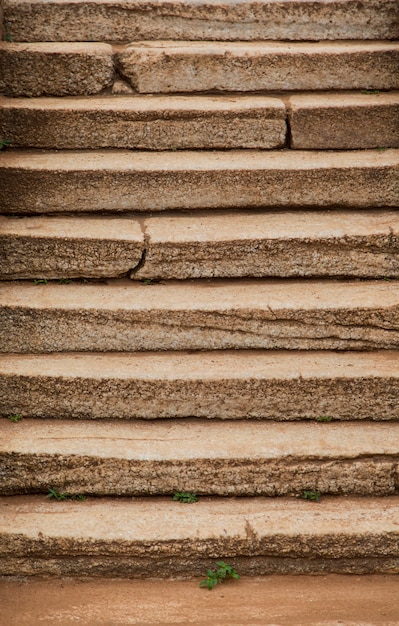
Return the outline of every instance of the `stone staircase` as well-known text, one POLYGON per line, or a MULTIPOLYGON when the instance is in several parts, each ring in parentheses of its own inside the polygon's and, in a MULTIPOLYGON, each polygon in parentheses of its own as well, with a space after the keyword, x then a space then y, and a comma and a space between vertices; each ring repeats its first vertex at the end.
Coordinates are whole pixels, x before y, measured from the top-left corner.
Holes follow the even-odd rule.
POLYGON ((399 7, 396 0, 261 0, 232 2, 121 0, 4 0, 4 40, 0 46, 0 140, 12 142, 0 155, 1 216, 0 363, 0 534, 0 575, 165 577, 202 575, 218 558, 228 561, 243 575, 319 573, 399 573, 399 91, 399 7), (197 493, 199 502, 187 505, 171 500, 176 491, 197 493), (74 501, 55 502, 45 498, 50 489, 75 497, 74 501), (304 491, 322 494, 319 503, 300 498, 304 491))

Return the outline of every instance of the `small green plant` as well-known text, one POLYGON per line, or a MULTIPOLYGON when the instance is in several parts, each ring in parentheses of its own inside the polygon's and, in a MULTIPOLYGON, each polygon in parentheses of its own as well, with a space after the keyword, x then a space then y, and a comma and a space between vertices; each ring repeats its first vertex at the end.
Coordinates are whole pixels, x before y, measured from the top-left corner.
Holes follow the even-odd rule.
POLYGON ((57 281, 60 285, 65 284, 69 284, 73 281, 70 279, 68 279, 62 278, 57 281))
POLYGON ((174 492, 176 493, 172 496, 174 501, 178 501, 184 503, 194 503, 198 501, 198 498, 196 494, 188 492, 174 492))
POLYGON ((315 502, 319 502, 320 501, 321 493, 317 491, 308 490, 304 490, 301 496, 302 499, 311 501, 315 502))
POLYGON ((384 277, 383 280, 389 282, 390 282, 391 279, 388 277, 384 277))
POLYGON ((46 285, 48 284, 48 280, 46 279, 34 279, 34 285, 46 285))
POLYGON ((13 42, 13 38, 10 31, 10 22, 7 21, 7 19, 4 23, 5 39, 5 41, 9 42, 13 42))
POLYGON ((317 417, 316 416, 316 421, 319 422, 331 422, 333 418, 331 416, 325 415, 321 415, 317 417))
POLYGON ((83 495, 79 495, 71 494, 67 492, 59 492, 56 490, 49 488, 48 492, 47 497, 51 499, 56 499, 57 501, 70 500, 79 501, 83 501, 87 498, 83 495))
POLYGON ((19 413, 20 414, 11 414, 6 417, 12 422, 16 423, 20 421, 23 417, 23 415, 19 413))
POLYGON ((378 151, 382 151, 380 152, 385 151, 389 149, 386 147, 376 147, 375 150, 378 151))
POLYGON ((149 278, 141 280, 142 284, 147 285, 151 285, 152 283, 152 279, 149 278))
POLYGON ((207 574, 207 578, 201 581, 199 585, 201 587, 205 587, 209 590, 212 590, 216 585, 222 582, 227 578, 231 578, 237 580, 241 579, 239 575, 233 567, 229 565, 222 561, 216 563, 218 569, 214 570, 209 569, 206 573, 207 574))
POLYGON ((380 93, 380 90, 374 89, 364 89, 359 93, 366 95, 376 95, 380 93))
POLYGON ((0 150, 4 150, 10 146, 11 145, 11 141, 9 140, 0 140, 0 150))

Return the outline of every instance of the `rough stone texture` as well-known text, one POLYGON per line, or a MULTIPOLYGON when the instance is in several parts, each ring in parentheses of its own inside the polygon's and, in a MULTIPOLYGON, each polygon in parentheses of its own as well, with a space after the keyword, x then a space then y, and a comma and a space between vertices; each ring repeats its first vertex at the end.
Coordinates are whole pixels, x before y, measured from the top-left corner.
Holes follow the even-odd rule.
POLYGON ((0 284, 0 351, 25 353, 77 351, 196 350, 231 349, 370 350, 399 348, 399 282, 354 282, 336 283, 316 281, 309 282, 221 281, 172 282, 163 284, 145 285, 128 281, 114 281, 104 285, 71 284, 67 285, 0 284))
POLYGON ((3 578, 0 582, 0 595, 5 624, 9 626, 42 626, 57 619, 62 619, 62 626, 72 626, 83 619, 92 626, 127 626, 127 623, 137 626, 158 626, 167 620, 167 626, 206 626, 225 623, 228 614, 230 626, 253 626, 296 626, 300 624, 308 626, 338 626, 339 622, 348 626, 396 626, 399 618, 399 609, 395 600, 399 592, 399 577, 380 575, 347 576, 335 574, 309 577, 300 575, 288 576, 242 577, 238 584, 233 582, 216 587, 210 595, 198 586, 206 570, 215 564, 208 562, 201 574, 201 578, 185 580, 85 579, 66 580, 31 578, 24 580, 3 578), (16 598, 19 606, 16 612, 16 598), (332 616, 338 621, 331 622, 332 616))
POLYGON ((257 151, 149 152, 112 151, 49 153, 30 153, 15 150, 5 154, 1 160, 0 179, 4 212, 27 214, 61 212, 151 210, 204 208, 301 207, 325 206, 362 207, 396 206, 399 198, 399 150, 345 152, 257 151))
POLYGON ((60 217, 12 219, 0 216, 0 276, 2 280, 9 278, 62 278, 83 276, 88 277, 105 277, 122 275, 139 264, 143 251, 143 235, 139 220, 132 220, 101 218, 86 218, 77 220, 60 217))
POLYGON ((27 96, 54 95, 59 96, 93 94, 98 93, 111 84, 114 71, 112 53, 112 47, 107 44, 95 43, 38 43, 28 44, 0 42, 0 93, 10 96, 27 96))
POLYGON ((72 99, 51 99, 25 100, 0 99, 0 133, 11 140, 13 147, 29 147, 66 149, 125 148, 159 150, 202 148, 274 148, 284 146, 286 133, 285 107, 281 99, 256 96, 250 97, 229 97, 181 96, 169 97, 130 96, 117 98, 111 97, 72 99))
POLYGON ((399 61, 399 43, 381 42, 277 43, 244 43, 200 42, 196 43, 162 42, 147 42, 130 45, 117 51, 118 68, 139 93, 197 92, 213 90, 231 92, 288 90, 365 89, 399 89, 399 74, 397 70, 399 61))
POLYGON ((104 0, 84 2, 25 0, 5 0, 5 12, 10 24, 15 41, 70 41, 105 40, 112 41, 150 39, 225 40, 247 40, 278 39, 288 40, 357 39, 396 39, 399 35, 399 11, 395 0, 326 0, 319 2, 312 0, 298 2, 292 0, 266 1, 222 2, 214 3, 189 1, 161 2, 142 0, 132 3, 104 0))
POLYGON ((218 215, 203 214, 190 216, 151 218, 145 221, 147 239, 145 262, 139 269, 131 274, 132 279, 155 278, 244 277, 283 276, 346 276, 375 277, 399 276, 399 212, 377 211, 357 211, 353 212, 333 211, 304 212, 250 213, 234 213, 218 215))
POLYGON ((331 93, 320 95, 299 95, 291 96, 288 101, 291 138, 291 147, 295 149, 349 149, 385 147, 399 148, 399 93, 360 94, 352 94, 340 95, 331 93))
POLYGON ((57 418, 163 418, 192 416, 223 419, 252 418, 285 420, 312 419, 324 414, 340 420, 395 420, 399 418, 399 363, 397 352, 360 353, 248 351, 134 353, 27 355, 0 355, 0 415, 19 414, 30 417, 57 418))
POLYGON ((0 276, 1 280, 17 278, 41 278, 108 277, 119 276, 134 268, 131 273, 131 279, 194 278, 209 277, 326 276, 399 277, 399 213, 391 211, 364 211, 346 212, 336 210, 311 212, 256 212, 211 214, 197 212, 193 215, 166 216, 140 219, 130 217, 125 219, 82 217, 35 217, 15 219, 0 217, 0 276))
POLYGON ((255 423, 247 422, 205 422, 193 419, 164 422, 129 422, 48 421, 43 428, 42 421, 26 419, 16 425, 3 419, 0 424, 0 493, 8 495, 37 492, 48 492, 49 487, 62 492, 98 495, 151 495, 170 494, 183 490, 198 494, 247 496, 254 495, 297 495, 308 489, 334 494, 385 495, 399 491, 399 483, 396 471, 398 464, 399 423, 385 424, 302 424, 255 423))
POLYGON ((105 500, 59 503, 46 501, 42 498, 22 497, 2 498, 0 525, 0 574, 13 575, 17 566, 19 575, 50 574, 87 575, 112 573, 121 576, 199 575, 204 572, 204 563, 222 558, 240 566, 241 574, 257 574, 276 571, 290 572, 384 572, 399 573, 399 534, 398 530, 399 498, 390 496, 383 499, 324 499, 323 504, 283 499, 204 500, 189 506, 163 499, 126 501, 105 500))

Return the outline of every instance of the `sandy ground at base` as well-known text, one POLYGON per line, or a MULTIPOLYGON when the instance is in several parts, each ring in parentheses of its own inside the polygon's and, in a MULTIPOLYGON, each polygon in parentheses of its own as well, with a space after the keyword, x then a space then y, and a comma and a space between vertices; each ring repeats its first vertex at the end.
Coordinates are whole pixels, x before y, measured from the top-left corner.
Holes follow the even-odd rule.
POLYGON ((72 625, 107 626, 133 625, 138 626, 172 625, 285 626, 399 626, 399 576, 351 576, 329 575, 324 576, 279 576, 245 579, 223 583, 211 591, 198 588, 199 579, 188 580, 137 580, 97 579, 34 580, 0 579, 0 626, 72 625))

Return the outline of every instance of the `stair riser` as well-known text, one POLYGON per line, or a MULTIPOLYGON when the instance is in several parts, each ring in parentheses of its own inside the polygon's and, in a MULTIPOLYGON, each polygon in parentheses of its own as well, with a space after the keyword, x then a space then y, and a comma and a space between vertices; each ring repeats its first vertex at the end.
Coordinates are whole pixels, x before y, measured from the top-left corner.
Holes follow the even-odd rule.
POLYGON ((399 348, 399 307, 378 310, 350 311, 346 309, 331 311, 277 311, 264 313, 261 309, 226 310, 202 311, 169 311, 155 308, 136 312, 120 311, 102 311, 97 309, 66 311, 52 311, 1 307, 0 312, 0 325, 3 331, 0 341, 0 352, 43 353, 72 351, 115 352, 170 350, 271 349, 308 350, 370 350, 399 348))
POLYGON ((266 496, 270 497, 301 494, 305 490, 313 490, 325 494, 371 496, 391 495, 399 492, 399 480, 398 461, 393 458, 331 459, 325 462, 293 458, 289 461, 270 461, 260 459, 192 459, 186 462, 176 461, 155 461, 131 460, 81 456, 81 455, 12 454, 0 453, 0 495, 9 495, 32 493, 47 493, 49 488, 68 493, 101 496, 151 496, 172 494, 183 489, 191 493, 222 496, 266 496))
POLYGON ((260 380, 183 381, 152 380, 148 382, 135 380, 106 380, 102 381, 85 378, 72 379, 65 376, 26 376, 9 375, 0 380, 1 415, 20 413, 27 417, 100 419, 105 418, 145 418, 150 419, 195 416, 199 417, 228 419, 249 418, 286 420, 315 419, 321 415, 328 415, 338 420, 399 420, 399 382, 397 378, 380 378, 366 377, 343 380, 288 380, 284 381, 260 380))
POLYGON ((326 155, 322 166, 318 165, 319 153, 294 152, 280 153, 250 154, 257 160, 254 164, 237 163, 238 152, 231 153, 203 152, 194 157, 193 165, 183 166, 183 161, 198 153, 156 153, 154 164, 150 153, 116 153, 114 158, 108 153, 99 153, 97 160, 88 154, 89 162, 84 161, 85 153, 68 154, 69 163, 62 165, 62 155, 39 155, 27 164, 26 154, 10 154, 0 174, 0 184, 3 188, 3 205, 6 213, 33 214, 38 213, 116 211, 160 211, 168 209, 315 207, 343 207, 360 208, 397 206, 399 194, 399 161, 397 151, 389 151, 382 153, 374 152, 344 153, 335 161, 333 152, 326 155), (302 165, 303 157, 308 155, 309 163, 302 165), (205 159, 209 163, 204 172, 205 159))
MULTIPOLYGON (((79 554, 69 557, 39 558, 33 555, 30 559, 5 556, 0 563, 0 576, 82 577, 139 578, 167 578, 174 577, 191 578, 196 576, 204 578, 206 572, 210 565, 214 566, 214 561, 225 560, 244 576, 284 575, 295 574, 353 574, 357 575, 376 574, 394 575, 399 573, 398 558, 389 556, 356 558, 357 557, 339 558, 277 557, 263 556, 237 557, 221 547, 219 550, 215 549, 209 557, 192 557, 188 555, 183 558, 174 555, 173 558, 141 559, 134 557, 86 557, 79 554)), ((177 548, 181 552, 186 552, 187 546, 177 544, 177 548)), ((390 553, 390 545, 385 548, 390 553)), ((340 540, 334 545, 339 546, 340 540)))
POLYGON ((163 5, 157 2, 136 2, 132 6, 110 1, 106 3, 86 2, 76 11, 76 3, 56 2, 49 3, 29 2, 23 3, 5 2, 5 14, 14 41, 129 41, 145 39, 228 40, 256 40, 269 39, 292 40, 357 39, 396 39, 399 35, 397 22, 399 18, 397 3, 392 0, 381 0, 364 2, 318 2, 310 0, 306 2, 275 2, 227 3, 177 3, 163 5))

